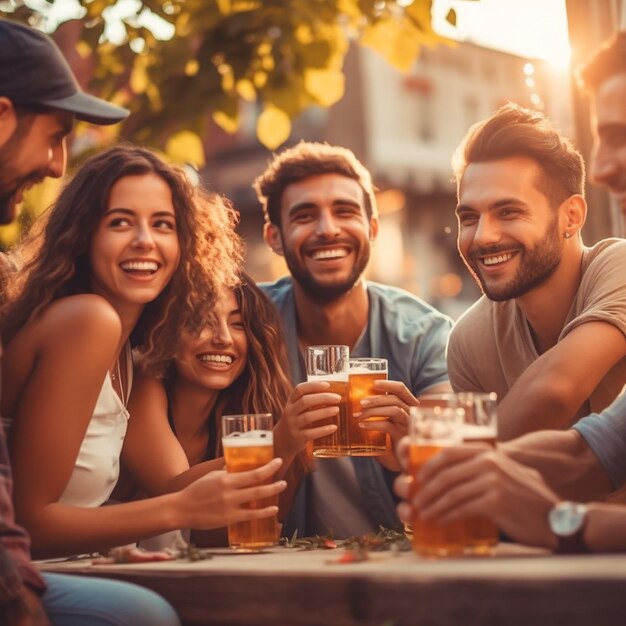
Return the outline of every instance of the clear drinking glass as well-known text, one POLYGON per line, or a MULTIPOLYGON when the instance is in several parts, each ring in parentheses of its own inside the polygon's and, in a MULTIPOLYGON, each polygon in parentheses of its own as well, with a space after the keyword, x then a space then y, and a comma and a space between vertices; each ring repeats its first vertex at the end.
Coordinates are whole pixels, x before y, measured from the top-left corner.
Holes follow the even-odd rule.
MULTIPOLYGON (((386 359, 378 358, 350 358, 349 387, 349 408, 348 421, 350 429, 349 437, 350 455, 355 456, 379 456, 385 454, 388 448, 388 440, 387 435, 384 431, 366 430, 359 427, 359 420, 353 415, 362 411, 360 401, 366 397, 385 394, 373 388, 376 380, 386 380, 388 375, 388 364, 386 359)), ((367 418, 367 422, 386 421, 386 417, 373 417, 367 418)))
MULTIPOLYGON (((485 443, 495 448, 497 437, 497 395, 493 393, 484 393, 466 392, 457 394, 459 404, 464 410, 464 421, 462 429, 462 438, 464 443, 485 443)), ((497 526, 488 518, 481 516, 466 519, 467 538, 466 543, 466 551, 473 554, 489 554, 499 541, 499 532, 497 526)))
POLYGON ((319 421, 315 424, 321 426, 335 423, 337 430, 333 433, 313 441, 313 455, 322 458, 330 458, 349 455, 349 428, 347 419, 348 411, 349 357, 349 347, 342 345, 321 345, 308 347, 305 356, 306 360, 307 380, 312 381, 324 381, 330 384, 329 392, 340 395, 339 413, 334 417, 319 421))
MULTIPOLYGON (((274 458, 273 439, 273 419, 271 413, 256 414, 226 415, 222 417, 222 442, 227 472, 240 472, 254 469, 263 466, 274 458)), ((276 515, 266 518, 236 523, 228 526, 228 539, 231 548, 245 550, 256 550, 275 545, 278 540, 278 527, 276 515)), ((274 496, 252 502, 245 506, 252 509, 258 509, 277 504, 279 497, 274 496)), ((268 484, 273 480, 269 479, 268 484)))
MULTIPOLYGON (((458 392, 460 393, 428 394, 420 397, 420 407, 458 407, 464 410, 464 418, 461 427, 461 439, 463 443, 485 443, 495 447, 497 436, 497 395, 493 393, 469 392, 458 392)), ((481 516, 465 519, 466 531, 466 552, 473 554, 489 554, 494 546, 499 542, 499 532, 497 526, 487 518, 481 516)))
MULTIPOLYGON (((460 434, 464 412, 462 408, 441 406, 433 407, 420 407, 410 407, 409 432, 409 474, 413 476, 411 499, 415 497, 421 487, 417 475, 424 464, 448 446, 458 445, 461 441, 460 434)), ((429 556, 445 556, 463 553, 466 539, 466 530, 463 522, 454 522, 442 524, 423 520, 416 514, 412 522, 412 541, 414 550, 420 555, 429 556)))

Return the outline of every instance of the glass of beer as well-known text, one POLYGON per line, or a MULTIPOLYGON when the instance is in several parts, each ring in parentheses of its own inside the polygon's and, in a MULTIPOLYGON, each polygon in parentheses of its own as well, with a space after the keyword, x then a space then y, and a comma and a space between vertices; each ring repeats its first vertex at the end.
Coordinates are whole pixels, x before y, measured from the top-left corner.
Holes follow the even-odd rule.
MULTIPOLYGON (((464 443, 481 442, 495 447, 497 436, 497 395, 493 393, 485 393, 465 392, 457 394, 459 404, 464 410, 464 422, 462 428, 462 438, 464 443)), ((472 554, 491 554, 492 548, 497 545, 499 538, 499 532, 497 527, 490 519, 483 517, 474 517, 466 520, 466 551, 472 554)))
POLYGON ((315 424, 320 426, 332 424, 337 425, 337 430, 333 433, 313 441, 313 455, 322 458, 331 458, 349 455, 349 430, 347 416, 349 373, 349 347, 342 345, 309 346, 306 351, 307 381, 324 381, 330 384, 329 392, 340 395, 339 413, 331 418, 320 420, 315 424))
MULTIPOLYGON (((414 478, 410 496, 412 500, 421 488, 417 475, 424 464, 440 452, 445 447, 459 444, 464 411, 459 407, 423 407, 411 407, 409 425, 409 474, 414 478)), ((412 521, 412 542, 414 551, 423 556, 445 556, 462 554, 465 548, 466 536, 464 523, 459 521, 441 524, 431 521, 421 520, 417 511, 412 521)))
MULTIPOLYGON (((242 472, 260 467, 271 461, 274 456, 273 445, 273 419, 270 413, 258 414, 226 415, 222 417, 222 442, 227 472, 242 472)), ((230 547, 237 550, 256 551, 276 544, 278 539, 278 525, 275 515, 266 518, 235 523, 228 526, 228 538, 230 547)), ((260 500, 251 502, 243 506, 252 509, 258 509, 277 504, 277 495, 260 500)))
MULTIPOLYGON (((350 456, 379 456, 385 454, 388 448, 388 441, 387 434, 382 431, 360 429, 358 418, 353 415, 362 411, 360 401, 366 397, 385 394, 374 389, 374 382, 378 380, 386 380, 388 368, 387 360, 380 358, 350 358, 349 385, 349 415, 348 413, 350 456)), ((387 418, 374 416, 366 419, 367 422, 375 422, 386 421, 387 418)))
MULTIPOLYGON (((419 397, 421 407, 458 407, 464 410, 464 419, 461 428, 461 439, 463 443, 481 442, 486 443, 495 447, 497 436, 497 395, 493 393, 467 392, 458 393, 428 394, 419 397)), ((473 554, 490 554, 492 549, 498 542, 499 534, 497 526, 487 518, 481 517, 475 517, 464 520, 466 535, 466 552, 473 554)))

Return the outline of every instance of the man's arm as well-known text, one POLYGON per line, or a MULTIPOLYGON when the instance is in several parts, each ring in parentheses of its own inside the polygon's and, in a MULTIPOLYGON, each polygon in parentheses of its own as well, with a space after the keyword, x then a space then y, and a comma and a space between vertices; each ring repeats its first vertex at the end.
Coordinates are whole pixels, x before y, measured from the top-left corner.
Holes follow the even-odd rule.
POLYGON ((566 431, 538 431, 499 445, 498 449, 514 460, 539 472, 548 485, 564 499, 579 501, 601 498, 614 489, 609 476, 590 447, 576 430, 571 429, 566 431))
MULTIPOLYGON (((466 444, 462 446, 445 448, 424 465, 417 476, 422 487, 415 496, 411 487, 412 477, 402 473, 393 486, 396 494, 406 501, 398 505, 398 514, 401 520, 409 523, 417 513, 421 519, 445 523, 480 515, 488 517, 510 536, 519 542, 551 548, 556 547, 556 541, 549 530, 547 520, 548 511, 559 499, 536 470, 522 465, 500 452, 494 450, 486 444, 466 444)), ((404 439, 397 450, 402 464, 406 469, 408 452, 408 439, 404 439)))
MULTIPOLYGON (((428 462, 420 472, 419 479, 423 486, 418 495, 411 499, 411 477, 402 474, 395 482, 395 491, 404 501, 398 507, 399 518, 410 523, 416 512, 424 519, 447 523, 479 515, 487 516, 512 538, 522 543, 556 549, 557 542, 548 525, 548 512, 559 500, 537 471, 520 464, 507 456, 480 445, 466 445, 455 448, 447 448, 428 462)), ((626 551, 626 506, 592 502, 588 507, 587 521, 584 532, 585 545, 593 552, 626 551)), ((405 465, 407 443, 400 445, 400 455, 405 465)))
POLYGON ((563 428, 572 424, 579 410, 609 370, 626 355, 626 336, 616 327, 606 322, 592 321, 580 325, 570 332, 564 339, 533 362, 522 374, 499 404, 498 408, 500 440, 505 441, 536 430, 563 428))

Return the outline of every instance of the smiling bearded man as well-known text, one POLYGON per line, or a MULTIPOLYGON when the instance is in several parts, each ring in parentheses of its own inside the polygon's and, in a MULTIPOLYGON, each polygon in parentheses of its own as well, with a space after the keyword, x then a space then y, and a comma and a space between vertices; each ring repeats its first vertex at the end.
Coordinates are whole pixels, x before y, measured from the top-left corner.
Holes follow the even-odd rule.
MULTIPOLYGON (((398 389, 406 400, 424 393, 449 390, 445 361, 445 347, 451 323, 447 318, 408 292, 389 286, 365 281, 363 277, 378 230, 376 203, 370 174, 350 150, 326 144, 303 142, 277 155, 254 184, 265 213, 265 237, 272 250, 285 258, 291 275, 270 284, 260 285, 277 307, 283 322, 293 379, 296 383, 307 380, 302 354, 310 345, 337 344, 349 346, 351 356, 386 358, 389 366, 388 399, 398 389)), ((402 528, 395 512, 391 488, 395 457, 390 451, 385 457, 318 459, 315 472, 302 482, 282 534, 290 537, 297 528, 299 536, 332 533, 336 539, 378 531, 379 527, 402 528)), ((406 428, 408 407, 403 408, 398 404, 397 420, 406 428)), ((380 430, 393 427, 395 416, 379 422, 380 430)))
POLYGON ((458 391, 497 392, 499 399, 499 434, 504 441, 534 430, 568 427, 580 416, 606 408, 620 392, 626 380, 626 241, 611 238, 586 248, 580 235, 587 209, 583 195, 585 166, 579 153, 541 114, 508 104, 490 118, 472 127, 456 153, 458 247, 462 258, 486 294, 461 317, 453 329, 448 346, 448 367, 453 388, 458 391))

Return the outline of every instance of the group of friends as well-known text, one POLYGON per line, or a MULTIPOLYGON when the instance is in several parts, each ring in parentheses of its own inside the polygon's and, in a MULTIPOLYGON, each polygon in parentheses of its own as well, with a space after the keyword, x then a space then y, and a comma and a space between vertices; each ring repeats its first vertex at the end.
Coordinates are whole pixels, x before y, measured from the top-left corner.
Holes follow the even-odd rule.
MULTIPOLYGON (((491 517, 512 540, 564 551, 626 549, 626 507, 618 503, 626 475, 626 265, 626 241, 614 237, 586 247, 580 234, 586 218, 584 162, 577 149, 542 115, 511 104, 471 128, 455 154, 459 253, 485 294, 455 323, 407 291, 363 279, 379 226, 372 177, 349 149, 304 141, 277 154, 253 184, 265 215, 264 237, 273 252, 284 257, 290 276, 259 286, 242 271, 243 247, 235 231, 237 215, 226 199, 191 184, 185 173, 144 147, 114 146, 86 160, 65 182, 59 196, 2 264, 2 414, 8 436, 0 428, 0 622, 10 624, 178 624, 174 610, 156 594, 127 583, 39 573, 29 560, 92 552, 180 532, 199 545, 224 545, 227 524, 278 514, 284 534, 353 536, 401 526, 415 515, 444 522, 476 515, 491 517), (352 356, 387 358, 390 379, 376 382, 380 394, 362 401, 361 428, 384 430, 392 443, 385 457, 311 460, 308 443, 336 429, 319 421, 337 414, 339 399, 325 382, 307 381, 302 355, 307 346, 322 344, 348 345, 352 356), (446 449, 422 468, 420 494, 412 499, 406 469, 408 415, 422 394, 456 391, 497 392, 499 446, 469 444, 446 449), (276 459, 257 470, 226 474, 219 438, 222 414, 272 412, 276 459), (250 510, 245 503, 277 495, 279 505, 250 510)), ((119 123, 128 112, 82 92, 58 48, 46 34, 0 19, 0 218, 11 223, 23 191, 42 178, 65 176, 66 140, 75 119, 97 124, 119 123)), ((626 214, 626 34, 620 33, 599 50, 580 73, 593 101, 595 147, 590 168, 593 181, 609 186, 626 214)))

